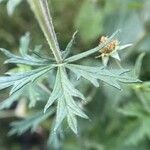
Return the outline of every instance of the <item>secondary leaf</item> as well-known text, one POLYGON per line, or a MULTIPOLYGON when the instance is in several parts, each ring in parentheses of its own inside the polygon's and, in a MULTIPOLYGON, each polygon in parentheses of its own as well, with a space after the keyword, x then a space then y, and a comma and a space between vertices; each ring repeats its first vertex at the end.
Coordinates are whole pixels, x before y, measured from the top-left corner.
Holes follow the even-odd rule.
POLYGON ((73 44, 75 39, 75 37, 77 33, 77 30, 73 35, 65 50, 64 52, 63 50, 62 56, 64 60, 68 55, 69 55, 73 44))
POLYGON ((26 89, 28 92, 28 96, 27 94, 29 101, 29 108, 34 107, 36 105, 37 101, 46 101, 49 96, 49 93, 48 93, 38 85, 43 83, 34 84, 36 83, 30 83, 26 89))
POLYGON ((7 10, 9 16, 10 14, 10 17, 13 13, 16 7, 20 4, 22 0, 9 0, 7 3, 7 10))
POLYGON ((121 136, 124 137, 125 137, 125 144, 130 145, 135 145, 141 141, 144 141, 146 137, 150 137, 150 132, 149 128, 150 124, 150 120, 149 115, 142 106, 142 105, 136 102, 130 102, 130 103, 126 105, 122 108, 118 109, 120 110, 118 111, 127 117, 133 117, 137 119, 134 119, 130 120, 130 123, 128 123, 128 126, 125 126, 121 133, 121 136))
POLYGON ((139 103, 132 103, 134 102, 127 104, 122 108, 118 109, 118 112, 126 116, 131 117, 141 117, 142 115, 142 113, 140 113, 144 110, 143 109, 139 103))
POLYGON ((10 108, 10 107, 14 102, 18 100, 18 99, 22 93, 23 92, 19 91, 17 92, 3 101, 3 102, 0 103, 0 110, 3 109, 5 109, 10 108))
MULTIPOLYGON (((9 16, 10 14, 10 17, 13 13, 16 7, 20 4, 22 0, 8 0, 7 5, 7 12, 9 16)), ((4 1, 7 1, 5 0, 0 0, 0 3, 4 1)))
POLYGON ((28 32, 23 36, 21 37, 20 42, 20 49, 19 50, 22 56, 27 55, 29 49, 30 37, 30 33, 28 32))
POLYGON ((4 1, 5 0, 0 0, 0 3, 4 1))
POLYGON ((30 129, 31 129, 32 132, 35 131, 35 130, 40 124, 41 123, 54 113, 54 109, 52 109, 48 111, 44 114, 43 112, 39 112, 21 121, 18 121, 11 123, 12 128, 10 132, 9 131, 9 135, 16 134, 20 135, 30 129))
POLYGON ((136 76, 139 77, 141 71, 142 63, 143 59, 145 55, 145 53, 141 53, 138 57, 136 61, 134 71, 136 76))

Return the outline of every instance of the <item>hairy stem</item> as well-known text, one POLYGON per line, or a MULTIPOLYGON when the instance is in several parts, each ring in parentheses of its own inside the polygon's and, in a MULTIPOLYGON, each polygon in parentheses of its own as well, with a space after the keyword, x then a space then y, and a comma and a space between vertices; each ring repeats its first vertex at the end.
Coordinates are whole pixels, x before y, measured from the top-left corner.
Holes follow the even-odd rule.
POLYGON ((47 0, 28 0, 29 5, 30 3, 31 8, 33 11, 37 19, 44 34, 53 53, 56 61, 57 63, 61 63, 62 62, 62 58, 59 46, 56 35, 54 29, 52 21, 52 19, 49 9, 47 0))

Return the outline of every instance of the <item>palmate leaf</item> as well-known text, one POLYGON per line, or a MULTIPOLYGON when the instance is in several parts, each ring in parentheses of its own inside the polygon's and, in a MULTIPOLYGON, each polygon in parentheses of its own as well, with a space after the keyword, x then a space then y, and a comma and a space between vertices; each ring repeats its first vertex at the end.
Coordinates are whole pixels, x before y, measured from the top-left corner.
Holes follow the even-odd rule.
POLYGON ((120 69, 122 70, 111 70, 101 67, 92 67, 79 65, 73 64, 66 64, 66 67, 77 75, 77 79, 78 78, 82 77, 88 80, 94 85, 97 86, 95 87, 99 86, 99 84, 97 80, 101 80, 112 86, 117 87, 115 88, 121 89, 120 85, 118 84, 119 82, 128 83, 141 82, 137 78, 129 76, 128 73, 128 71, 126 70, 120 69))
POLYGON ((48 66, 44 67, 30 71, 21 73, 18 73, 12 74, 9 76, 0 77, 0 90, 4 89, 8 87, 12 86, 10 93, 11 94, 15 93, 16 92, 30 82, 32 82, 36 80, 36 79, 40 77, 44 74, 51 70, 51 69, 55 67, 53 66, 48 66))
POLYGON ((76 115, 81 117, 84 118, 88 118, 85 114, 77 104, 74 99, 73 97, 77 97, 83 99, 84 99, 84 96, 76 89, 74 87, 70 81, 68 80, 65 69, 63 66, 59 66, 57 72, 57 74, 53 91, 45 107, 44 112, 46 112, 49 107, 56 101, 57 101, 57 111, 55 124, 54 131, 58 128, 64 119, 65 118, 67 117, 68 124, 72 130, 76 133, 77 133, 77 122, 75 117, 76 115))
POLYGON ((56 111, 52 108, 49 110, 44 114, 43 111, 37 113, 29 117, 28 117, 21 121, 12 122, 11 124, 12 128, 10 132, 9 131, 9 135, 16 134, 20 135, 25 132, 29 130, 30 128, 32 132, 35 131, 35 130, 40 124, 41 123, 54 113, 56 111))

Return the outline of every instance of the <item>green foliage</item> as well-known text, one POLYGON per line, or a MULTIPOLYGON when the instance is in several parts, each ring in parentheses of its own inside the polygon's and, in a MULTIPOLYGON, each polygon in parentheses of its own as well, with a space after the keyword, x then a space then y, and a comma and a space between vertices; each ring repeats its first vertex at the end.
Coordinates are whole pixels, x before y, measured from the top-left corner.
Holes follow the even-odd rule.
MULTIPOLYGON (((39 66, 48 65, 50 61, 49 59, 46 59, 36 55, 36 57, 32 56, 28 54, 29 48, 29 42, 30 38, 28 32, 26 35, 21 38, 20 43, 20 47, 19 51, 21 56, 17 56, 11 53, 7 50, 3 48, 0 48, 0 52, 1 50, 9 59, 6 60, 5 63, 23 64, 24 65, 39 66)), ((35 51, 36 52, 37 47, 36 46, 34 50, 33 51, 33 52, 35 51)))
POLYGON ((138 103, 128 103, 124 108, 119 110, 119 112, 120 112, 126 116, 130 118, 133 117, 131 118, 135 117, 136 118, 132 121, 130 121, 129 126, 125 126, 125 128, 121 136, 124 136, 126 138, 125 143, 125 144, 132 145, 132 144, 135 145, 140 142, 145 140, 146 138, 150 138, 150 129, 149 131, 150 122, 149 113, 143 108, 140 107, 142 106, 138 103))
POLYGON ((134 71, 136 76, 139 77, 140 75, 141 70, 142 66, 142 62, 145 55, 145 53, 141 53, 137 59, 135 65, 134 71))
POLYGON ((4 109, 10 108, 13 103, 13 102, 17 101, 20 95, 21 95, 21 91, 20 91, 18 92, 17 92, 3 101, 3 102, 0 103, 0 108, 1 110, 4 109))
POLYGON ((56 124, 54 130, 56 130, 60 125, 66 116, 67 118, 68 124, 73 131, 77 134, 77 122, 75 116, 76 115, 84 118, 88 118, 87 117, 81 110, 81 109, 76 103, 73 98, 73 96, 76 97, 80 97, 78 98, 84 99, 84 96, 77 90, 76 90, 66 76, 65 69, 66 68, 60 67, 59 67, 57 71, 56 81, 55 82, 54 89, 46 105, 44 110, 46 111, 53 103, 56 99, 58 102, 57 107, 56 124))
MULTIPOLYGON (((9 16, 10 14, 10 17, 13 13, 16 7, 20 4, 22 0, 6 0, 8 1, 7 4, 7 10, 9 16)), ((7 1, 5 0, 0 0, 0 3, 4 1, 7 1)))
POLYGON ((1 90, 6 88, 12 86, 10 93, 10 95, 16 92, 27 84, 31 82, 33 82, 38 78, 42 76, 42 75, 46 73, 54 67, 47 66, 39 69, 35 69, 35 70, 22 73, 11 74, 10 76, 1 77, 0 80, 0 85, 1 83, 0 88, 1 90))
POLYGON ((102 18, 103 20, 102 15, 102 11, 101 9, 97 7, 97 5, 96 1, 87 0, 82 3, 82 6, 81 6, 77 16, 76 15, 75 24, 77 28, 78 30, 79 28, 79 33, 83 41, 86 42, 88 41, 89 42, 98 37, 102 30, 102 18))
POLYGON ((66 66, 77 75, 77 79, 78 79, 82 76, 84 78, 88 80, 92 83, 97 87, 99 86, 98 82, 97 81, 98 79, 103 81, 110 85, 115 87, 119 89, 120 89, 120 87, 118 83, 118 81, 121 82, 126 83, 130 83, 139 82, 141 81, 133 77, 131 77, 128 75, 127 74, 128 70, 120 70, 122 69, 116 70, 109 70, 104 68, 96 67, 90 67, 78 65, 69 64, 67 65, 66 66))
MULTIPOLYGON (((73 85, 69 80, 66 73, 66 67, 72 71, 76 74, 78 79, 81 76, 90 81, 96 86, 98 86, 98 79, 103 81, 119 89, 121 88, 116 81, 125 82, 140 82, 136 78, 132 78, 124 75, 126 71, 118 70, 120 71, 115 70, 111 71, 104 68, 95 67, 91 67, 79 65, 67 64, 66 63, 58 65, 52 64, 47 60, 45 65, 45 59, 41 59, 32 57, 33 56, 28 55, 29 43, 30 40, 29 33, 25 33, 27 34, 21 38, 20 43, 20 50, 21 56, 17 56, 2 48, 1 50, 9 59, 5 62, 10 63, 14 63, 26 65, 37 66, 44 66, 30 71, 19 73, 10 73, 9 76, 1 77, 0 80, 0 89, 4 89, 8 87, 12 86, 10 93, 10 95, 15 93, 26 85, 33 82, 57 66, 57 72, 54 88, 52 93, 44 109, 44 113, 56 100, 57 104, 56 123, 54 129, 55 132, 62 122, 66 117, 69 126, 73 131, 73 132, 77 134, 77 124, 76 115, 84 118, 88 118, 82 111, 75 101, 73 97, 77 97, 81 99, 85 99, 83 95, 79 91, 75 89, 73 85)), ((96 52, 101 49, 107 45, 106 43, 95 48, 68 58, 63 61, 66 62, 72 62, 83 58, 96 52)), ((72 39, 68 45, 64 54, 68 55, 72 45, 74 39, 75 33, 72 39)), ((36 102, 29 92, 30 99, 31 101, 29 105, 30 107, 35 105, 36 102)), ((108 42, 110 42, 116 34, 117 32, 110 37, 108 42)), ((13 102, 9 100, 10 103, 13 102)))
POLYGON ((52 110, 47 111, 44 115, 43 112, 37 112, 36 114, 32 115, 21 121, 18 121, 14 122, 11 124, 12 128, 10 132, 9 131, 9 135, 16 134, 16 132, 19 136, 20 135, 29 130, 31 130, 31 132, 34 132, 40 124, 41 123, 44 121, 54 113, 54 109, 50 109, 52 110))
POLYGON ((21 73, 9 73, 9 76, 1 77, 0 80, 0 88, 1 90, 8 87, 13 86, 11 89, 10 94, 12 94, 16 92, 27 84, 34 81, 41 76, 46 73, 53 68, 55 67, 53 66, 49 66, 47 62, 45 65, 45 60, 37 58, 35 58, 27 54, 29 49, 29 44, 30 38, 28 32, 26 35, 21 38, 20 43, 20 48, 19 50, 21 54, 21 56, 17 56, 2 48, 0 49, 9 59, 4 62, 9 63, 11 63, 27 65, 35 66, 39 65, 38 66, 44 65, 44 67, 29 71, 21 73))
POLYGON ((73 35, 70 41, 66 47, 66 49, 62 52, 62 56, 64 60, 69 54, 70 54, 72 46, 73 46, 76 34, 77 34, 77 30, 73 35))
POLYGON ((104 48, 107 44, 109 44, 112 40, 120 31, 121 30, 118 30, 111 35, 106 43, 101 44, 95 48, 88 50, 85 52, 83 52, 79 54, 72 56, 64 60, 66 62, 73 62, 84 58, 97 52, 104 48))
MULTIPOLYGON (((0 77, 0 89, 3 90, 0 99, 4 99, 6 95, 5 91, 10 90, 9 97, 0 103, 0 126, 2 131, 5 126, 5 121, 12 121, 10 135, 15 134, 21 135, 29 131, 34 132, 40 127, 44 131, 42 135, 45 139, 49 134, 48 145, 48 149, 57 149, 71 150, 75 149, 116 150, 149 150, 149 142, 150 136, 149 127, 150 123, 149 114, 150 103, 149 96, 150 87, 149 81, 149 55, 148 42, 149 36, 148 27, 145 23, 145 18, 141 16, 149 16, 147 7, 149 8, 146 1, 138 2, 139 0, 123 2, 119 0, 114 0, 113 4, 110 0, 103 1, 87 0, 67 0, 65 1, 55 0, 50 1, 50 8, 57 8, 52 10, 54 17, 54 21, 59 38, 60 44, 65 49, 59 50, 61 61, 58 61, 49 56, 49 49, 37 32, 34 34, 30 31, 33 38, 32 44, 41 42, 43 46, 30 47, 30 42, 31 38, 29 32, 20 38, 19 50, 14 52, 0 47, 0 51, 6 55, 7 59, 5 62, 8 65, 3 66, 2 71, 6 72, 4 76, 0 77), (131 48, 120 52, 121 55, 119 64, 110 58, 109 64, 106 67, 100 64, 98 59, 92 59, 96 56, 114 40, 117 35, 119 43, 123 43, 125 47, 119 46, 118 49, 126 48, 132 44, 125 44, 134 42, 131 48), (101 44, 83 52, 81 49, 95 45, 95 39, 105 33, 109 34, 119 27, 122 31, 118 36, 118 29, 113 35, 108 38, 108 42, 101 44), (76 39, 79 44, 78 46, 74 46, 77 31, 74 33, 70 41, 66 46, 67 40, 71 32, 79 30, 80 39, 76 39), (78 136, 74 137, 68 130, 68 126, 78 136), (134 68, 132 67, 137 55, 139 55, 134 68), (21 115, 20 110, 25 112, 23 117, 21 115), (86 120, 79 119, 79 117, 84 118, 86 120), (20 121, 13 121, 17 118, 20 121), (146 53, 140 54, 141 51, 146 53), (143 84, 140 80, 144 80, 143 84)), ((4 21, 6 17, 1 19, 3 24, 8 26, 8 30, 9 34, 4 34, 0 28, 1 37, 10 36, 14 35, 14 39, 23 33, 19 29, 20 25, 25 30, 33 30, 34 28, 28 28, 35 24, 31 14, 27 17, 26 5, 21 5, 22 9, 18 9, 17 13, 14 14, 17 21, 18 19, 16 30, 8 23, 4 21), (17 35, 11 34, 10 30, 15 31, 17 35)), ((9 0, 7 3, 8 14, 12 15, 14 8, 22 1, 9 0)), ((43 24, 48 16, 47 8, 45 12, 43 8, 38 12, 41 18, 43 12, 47 14, 43 19, 43 24)), ((3 135, 0 136, 0 145, 3 149, 3 135)), ((17 49, 17 41, 10 49, 17 49)), ((57 39, 53 31, 54 40, 57 45, 57 39)), ((55 53, 54 47, 51 47, 52 52, 55 53)), ((55 44, 51 40, 47 43, 55 44)), ((5 47, 10 47, 6 42, 5 47)), ((44 5, 45 7, 46 1, 42 1, 44 5)), ((48 29, 46 35, 50 35, 48 29)), ((34 2, 40 2, 35 0, 34 2)))

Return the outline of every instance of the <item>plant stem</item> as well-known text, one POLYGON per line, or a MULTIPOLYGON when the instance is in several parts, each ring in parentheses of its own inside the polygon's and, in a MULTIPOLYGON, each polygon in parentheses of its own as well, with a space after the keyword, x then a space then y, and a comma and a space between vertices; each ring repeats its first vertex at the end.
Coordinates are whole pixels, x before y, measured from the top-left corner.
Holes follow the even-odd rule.
POLYGON ((43 32, 47 40, 51 50, 52 50, 53 53, 56 61, 57 63, 61 63, 62 62, 62 58, 59 46, 56 35, 54 29, 52 21, 52 19, 49 9, 47 0, 28 0, 29 5, 30 3, 31 8, 33 11, 36 17, 43 32))

